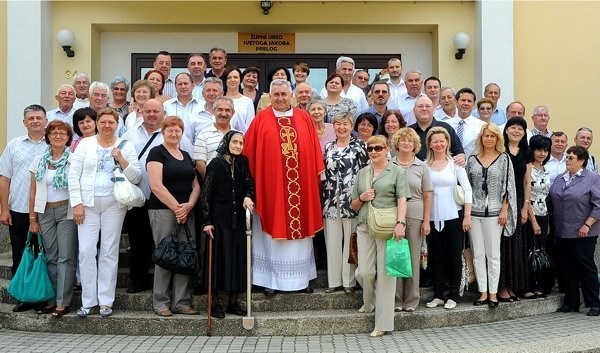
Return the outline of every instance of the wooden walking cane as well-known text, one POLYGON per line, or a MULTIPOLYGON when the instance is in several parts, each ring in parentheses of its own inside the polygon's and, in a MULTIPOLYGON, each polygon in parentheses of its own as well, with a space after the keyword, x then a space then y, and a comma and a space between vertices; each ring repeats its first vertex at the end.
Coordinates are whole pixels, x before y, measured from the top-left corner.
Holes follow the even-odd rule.
POLYGON ((251 288, 252 284, 251 273, 252 275, 251 266, 251 240, 252 228, 251 219, 252 215, 250 210, 246 208, 246 228, 247 250, 247 299, 246 303, 247 311, 247 316, 243 317, 242 320, 243 328, 247 330, 253 330, 255 321, 251 314, 251 288))
POLYGON ((213 240, 212 236, 207 232, 206 235, 209 239, 209 258, 208 281, 208 311, 207 332, 207 336, 212 336, 212 319, 211 315, 212 303, 212 268, 213 262, 212 264, 213 248, 213 240))

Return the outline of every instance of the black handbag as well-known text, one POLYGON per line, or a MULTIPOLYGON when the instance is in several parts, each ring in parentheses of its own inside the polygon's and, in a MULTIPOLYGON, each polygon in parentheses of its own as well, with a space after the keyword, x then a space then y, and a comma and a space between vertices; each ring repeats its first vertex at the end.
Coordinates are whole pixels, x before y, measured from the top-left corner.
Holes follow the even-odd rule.
POLYGON ((539 246, 537 240, 538 236, 533 235, 534 239, 534 246, 531 250, 528 257, 529 259, 529 264, 531 271, 535 274, 540 274, 544 272, 552 269, 552 262, 549 256, 544 248, 539 246))
POLYGON ((177 224, 172 234, 162 239, 156 247, 152 254, 152 261, 159 266, 174 273, 189 275, 199 274, 200 270, 200 264, 195 239, 192 238, 187 224, 177 224), (188 241, 179 241, 178 236, 182 226, 183 227, 188 241))

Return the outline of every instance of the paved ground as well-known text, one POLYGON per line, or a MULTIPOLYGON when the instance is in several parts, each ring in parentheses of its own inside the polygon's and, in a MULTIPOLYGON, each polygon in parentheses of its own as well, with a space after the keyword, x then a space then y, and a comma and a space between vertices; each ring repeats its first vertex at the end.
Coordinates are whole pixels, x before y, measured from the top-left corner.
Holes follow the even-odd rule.
POLYGON ((370 338, 366 334, 284 337, 279 336, 265 337, 191 337, 169 336, 156 337, 142 336, 105 336, 24 332, 5 330, 0 330, 0 352, 178 352, 327 352, 487 352, 600 352, 600 318, 587 317, 584 313, 575 313, 563 314, 552 313, 508 321, 485 324, 395 332, 382 338, 370 338))

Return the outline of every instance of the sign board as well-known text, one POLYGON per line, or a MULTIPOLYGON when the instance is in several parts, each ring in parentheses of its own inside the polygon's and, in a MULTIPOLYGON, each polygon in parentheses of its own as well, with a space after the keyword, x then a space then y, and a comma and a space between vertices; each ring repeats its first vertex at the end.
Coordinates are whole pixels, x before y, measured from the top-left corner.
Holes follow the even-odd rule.
POLYGON ((238 32, 238 53, 257 53, 268 54, 291 53, 295 53, 295 33, 264 33, 238 32))

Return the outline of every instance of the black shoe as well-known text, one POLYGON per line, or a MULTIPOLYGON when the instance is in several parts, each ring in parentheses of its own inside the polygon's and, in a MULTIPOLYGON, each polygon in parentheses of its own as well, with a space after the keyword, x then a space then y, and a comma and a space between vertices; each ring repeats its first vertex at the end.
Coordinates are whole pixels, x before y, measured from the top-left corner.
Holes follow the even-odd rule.
POLYGON ((506 298, 498 295, 497 298, 499 302, 507 302, 509 303, 514 301, 513 298, 510 297, 506 298))
POLYGON ((480 299, 478 300, 477 300, 472 304, 475 306, 481 306, 487 304, 488 304, 489 300, 489 299, 482 300, 480 299))
MULTIPOLYGON (((579 308, 574 307, 570 307, 566 305, 563 305, 557 309, 556 312, 568 313, 569 312, 579 312, 579 308)), ((600 314, 600 309, 598 308, 595 308, 597 311, 598 309, 600 314)))
POLYGON ((154 289, 152 288, 154 287, 145 285, 146 286, 133 286, 133 285, 129 287, 128 286, 127 293, 139 293, 144 291, 154 289))
POLYGON ((274 296, 275 295, 275 291, 274 289, 266 288, 267 287, 263 288, 263 292, 265 296, 265 297, 269 298, 274 296))
POLYGON ((226 312, 226 313, 235 315, 240 316, 244 316, 248 313, 244 309, 240 307, 239 303, 237 303, 235 304, 227 307, 226 312))
POLYGON ((539 297, 534 293, 525 293, 523 296, 524 299, 536 299, 539 297))
POLYGON ((11 310, 14 312, 22 312, 34 309, 34 305, 31 303, 26 303, 20 302, 11 310))
POLYGON ((56 305, 52 306, 46 306, 38 310, 37 309, 37 314, 41 315, 48 314, 52 313, 55 309, 56 307, 56 305))
POLYGON ((314 293, 314 291, 312 287, 309 286, 304 289, 298 291, 299 293, 310 294, 314 293))
POLYGON ((211 317, 214 318, 221 319, 225 318, 225 313, 219 304, 211 308, 211 317))
POLYGON ((494 308, 498 307, 499 303, 499 301, 496 301, 488 300, 488 307, 490 308, 494 308))
POLYGON ((599 316, 600 314, 600 308, 598 307, 592 307, 588 312, 586 315, 589 316, 599 316))

